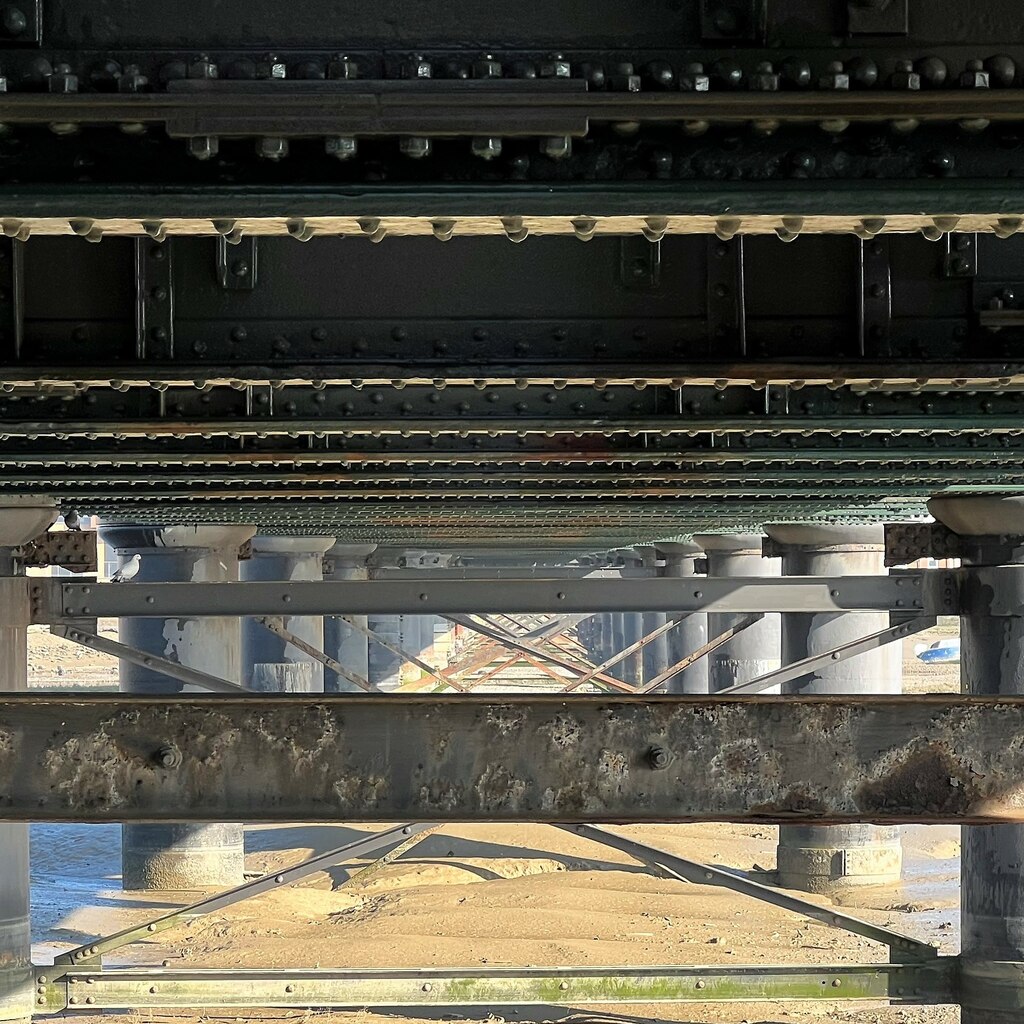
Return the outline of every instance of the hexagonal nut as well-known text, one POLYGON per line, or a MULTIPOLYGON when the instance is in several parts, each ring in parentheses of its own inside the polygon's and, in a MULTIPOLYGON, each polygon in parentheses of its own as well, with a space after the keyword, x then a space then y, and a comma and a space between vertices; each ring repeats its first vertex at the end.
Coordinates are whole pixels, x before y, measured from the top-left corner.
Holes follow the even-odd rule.
POLYGON ((219 75, 219 70, 217 64, 204 56, 197 59, 188 65, 187 72, 187 77, 191 79, 216 79, 219 75))
POLYGON ((287 76, 287 66, 275 58, 271 58, 257 63, 256 75, 257 79, 285 79, 287 76))
POLYGON ((338 56, 329 62, 327 70, 327 78, 337 80, 355 79, 359 77, 359 64, 354 60, 346 56, 338 56))
POLYGON ((409 79, 431 79, 433 72, 433 66, 431 62, 419 57, 406 62, 402 66, 402 77, 409 79))
POLYGON ((990 77, 988 72, 984 71, 975 71, 969 70, 962 73, 960 77, 960 86, 964 88, 990 88, 990 77))
POLYGON ((502 64, 489 55, 473 60, 471 67, 472 77, 481 79, 496 78, 502 77, 502 64))
POLYGON ((710 91, 710 76, 704 73, 704 65, 699 63, 694 63, 685 67, 679 77, 679 86, 682 91, 696 91, 705 92, 710 91))
POLYGON ((399 140, 399 150, 405 156, 415 159, 421 159, 429 156, 432 150, 432 142, 429 138, 423 137, 406 137, 399 140))
POLYGON ((541 61, 538 66, 538 71, 539 77, 546 78, 567 78, 571 77, 571 63, 560 56, 557 56, 541 61))
POLYGON ((55 69, 54 73, 50 75, 47 81, 48 89, 50 93, 62 94, 73 93, 77 92, 79 87, 79 78, 68 69, 55 69))
POLYGON ((848 73, 840 70, 830 70, 819 78, 819 88, 826 90, 849 90, 850 86, 850 77, 848 73))
POLYGON ((893 89, 904 90, 919 90, 921 87, 921 77, 918 73, 911 70, 898 70, 893 73, 890 80, 890 84, 893 89))
POLYGON ((280 137, 263 137, 257 140, 256 149, 258 156, 265 159, 274 160, 280 160, 287 156, 289 152, 289 143, 287 139, 280 137))
POLYGON ((559 160, 564 159, 571 155, 572 149, 572 141, 571 137, 565 136, 554 136, 542 138, 540 145, 541 152, 546 156, 552 159, 559 160))
POLYGON ((756 71, 748 77, 748 88, 753 91, 777 91, 779 88, 779 81, 780 77, 777 73, 762 71, 756 71))
POLYGON ((219 139, 215 136, 196 136, 188 138, 187 148, 190 155, 195 158, 201 160, 206 160, 211 159, 216 156, 219 151, 219 139))
POLYGON ((325 139, 325 153, 343 161, 353 158, 357 154, 358 148, 358 142, 354 137, 342 136, 336 137, 329 137, 325 139))
POLYGON ((495 137, 474 137, 471 143, 471 151, 473 155, 482 159, 489 160, 494 159, 501 155, 502 149, 502 139, 495 137))

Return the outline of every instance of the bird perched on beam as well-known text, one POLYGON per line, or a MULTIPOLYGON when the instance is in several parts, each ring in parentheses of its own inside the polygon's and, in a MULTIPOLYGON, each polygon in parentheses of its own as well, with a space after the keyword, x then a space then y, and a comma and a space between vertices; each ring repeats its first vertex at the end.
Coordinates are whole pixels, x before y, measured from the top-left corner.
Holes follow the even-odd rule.
POLYGON ((110 583, 119 583, 128 582, 132 580, 137 576, 140 569, 141 561, 141 556, 137 552, 128 562, 112 574, 110 578, 110 583))

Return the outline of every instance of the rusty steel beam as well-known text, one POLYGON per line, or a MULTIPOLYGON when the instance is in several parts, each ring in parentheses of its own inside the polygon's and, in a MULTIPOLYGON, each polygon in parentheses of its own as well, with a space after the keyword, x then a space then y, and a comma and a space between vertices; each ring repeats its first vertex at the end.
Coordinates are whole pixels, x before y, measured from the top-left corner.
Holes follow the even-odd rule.
POLYGON ((937 822, 987 823, 1024 820, 1024 747, 1013 741, 1024 732, 1024 697, 915 696, 909 697, 561 697, 244 695, 129 696, 0 694, 0 820, 105 821, 502 821, 675 822, 711 820, 766 823, 937 822))

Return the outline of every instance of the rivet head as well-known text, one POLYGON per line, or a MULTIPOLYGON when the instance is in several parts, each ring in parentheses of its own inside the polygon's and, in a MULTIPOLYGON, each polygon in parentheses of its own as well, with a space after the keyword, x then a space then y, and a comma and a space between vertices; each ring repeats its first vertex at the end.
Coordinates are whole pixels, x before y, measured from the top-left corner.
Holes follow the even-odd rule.
POLYGON ((704 980, 698 980, 695 985, 696 989, 701 989, 705 988, 706 984, 704 980))
POLYGON ((422 985, 421 991, 426 992, 430 992, 432 989, 432 984, 429 982, 427 982, 422 985))
POLYGON ((295 991, 295 987, 292 983, 285 986, 285 993, 292 993, 295 991))
POLYGON ((569 988, 569 983, 566 981, 562 981, 559 986, 560 990, 564 991, 569 988))

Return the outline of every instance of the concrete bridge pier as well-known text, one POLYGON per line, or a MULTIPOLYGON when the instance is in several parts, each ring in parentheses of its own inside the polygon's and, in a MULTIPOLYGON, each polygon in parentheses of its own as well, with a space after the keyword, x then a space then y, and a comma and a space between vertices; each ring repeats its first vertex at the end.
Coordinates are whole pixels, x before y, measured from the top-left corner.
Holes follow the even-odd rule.
MULTIPOLYGON (((781 647, 781 626, 779 613, 768 613, 758 622, 744 630, 708 656, 709 692, 713 694, 730 686, 750 680, 780 667, 781 647)), ((764 558, 762 554, 762 537, 758 534, 699 535, 693 539, 706 552, 708 577, 768 577, 781 575, 781 564, 779 558, 764 558)), ((747 617, 738 613, 708 613, 708 633, 711 640, 747 617)), ((778 692, 778 687, 765 692, 778 692)))
MULTIPOLYGON (((674 665, 706 644, 708 640, 708 615, 704 613, 693 613, 685 617, 682 622, 667 634, 669 665, 674 665)), ((659 571, 661 576, 685 581, 697 577, 698 561, 703 568, 703 551, 695 542, 659 543, 658 552, 665 562, 659 571)), ((705 694, 709 692, 709 677, 708 658, 702 658, 686 669, 672 677, 666 685, 666 693, 705 694)))
MULTIPOLYGON (((353 628, 343 618, 328 615, 323 621, 325 653, 362 678, 369 679, 369 642, 366 635, 353 628)), ((377 545, 358 545, 339 541, 327 551, 324 562, 324 580, 368 580, 367 560, 377 545)), ((362 692, 360 687, 328 668, 324 669, 324 688, 326 692, 362 692)), ((367 615, 349 616, 355 624, 368 628, 367 615)))
MULTIPOLYGON (((34 994, 31 961, 29 845, 29 825, 21 823, 0 824, 0 1021, 28 1021, 34 1009, 34 994)), ((0 503, 0 583, 23 575, 12 550, 42 534, 57 518, 57 509, 52 501, 44 498, 5 498, 0 503)), ((12 595, 5 595, 0 634, 0 692, 27 692, 27 631, 29 610, 26 601, 12 595)))
MULTIPOLYGON (((928 507, 935 518, 960 536, 964 575, 960 592, 961 688, 966 695, 1024 695, 1024 577, 1017 574, 994 577, 985 571, 996 566, 1013 566, 1019 574, 1024 560, 1024 496, 981 496, 932 499, 928 507)), ((961 865, 961 1024, 1018 1024, 1024 1017, 1024 828, 1015 823, 986 826, 963 826, 961 865)))
MULTIPOLYGON (((860 824, 839 826, 783 826, 779 828, 778 879, 783 887, 824 894, 844 887, 898 881, 901 875, 902 853, 898 828, 860 824)), ((797 524, 766 527, 765 555, 781 556, 784 576, 884 575, 884 532, 881 526, 857 526, 797 524)), ((783 685, 783 692, 816 695, 901 693, 902 685, 902 656, 900 643, 893 643, 844 661, 825 666, 809 676, 783 685)), ((888 613, 788 614, 782 616, 782 664, 787 664, 818 654, 890 626, 888 613)))
MULTIPOLYGON (((324 666, 317 660, 276 635, 253 619, 245 619, 242 632, 245 685, 253 690, 272 692, 324 692, 324 666)), ((252 557, 242 564, 242 579, 248 582, 305 581, 312 582, 323 581, 323 556, 335 543, 334 538, 318 537, 281 537, 260 535, 252 540, 252 557)), ((324 621, 322 615, 310 616, 283 616, 284 627, 318 650, 324 650, 324 621)))
MULTIPOLYGON (((244 849, 242 826, 235 824, 192 825, 167 823, 122 826, 122 886, 128 890, 175 890, 234 886, 242 882, 244 849)), ((254 527, 229 525, 171 526, 108 526, 100 530, 103 540, 116 551, 121 567, 126 567, 138 557, 136 576, 124 586, 150 582, 237 582, 239 578, 239 548, 254 536, 254 527)), ((119 619, 119 637, 126 644, 234 682, 242 681, 241 620, 236 617, 173 619, 131 617, 119 619)), ((120 690, 129 693, 162 694, 182 692, 183 685, 162 674, 123 660, 119 664, 120 690)))
MULTIPOLYGON (((648 682, 659 676, 671 666, 669 641, 671 633, 664 633, 644 647, 642 652, 643 680, 648 682)), ((666 612, 645 612, 642 617, 642 633, 645 637, 660 627, 666 624, 668 616, 666 612)), ((645 545, 637 548, 642 560, 643 567, 653 575, 657 575, 659 553, 654 547, 645 545)))

